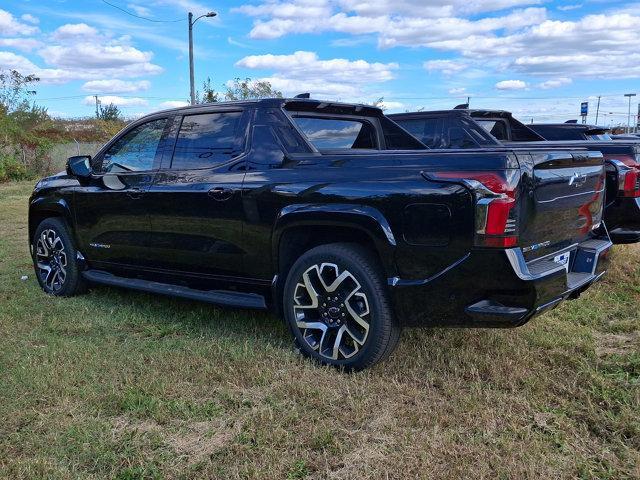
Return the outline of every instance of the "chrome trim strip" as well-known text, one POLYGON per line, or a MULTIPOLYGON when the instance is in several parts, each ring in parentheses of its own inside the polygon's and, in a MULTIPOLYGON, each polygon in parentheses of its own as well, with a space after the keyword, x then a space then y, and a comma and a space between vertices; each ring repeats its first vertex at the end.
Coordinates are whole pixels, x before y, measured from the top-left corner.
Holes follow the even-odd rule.
POLYGON ((605 191, 605 190, 604 186, 602 189, 598 190, 591 191, 578 193, 576 194, 567 195, 559 197, 554 197, 553 199, 547 200, 541 201, 543 200, 536 200, 538 204, 539 203, 548 203, 563 199, 568 198, 579 196, 588 195, 599 194, 605 191))
MULTIPOLYGON (((521 280, 528 281, 536 280, 556 273, 560 271, 565 271, 565 265, 560 265, 556 268, 537 274, 531 274, 523 254, 520 248, 513 248, 505 250, 506 255, 515 273, 521 280)), ((559 252, 555 252, 554 255, 560 254, 559 252)))

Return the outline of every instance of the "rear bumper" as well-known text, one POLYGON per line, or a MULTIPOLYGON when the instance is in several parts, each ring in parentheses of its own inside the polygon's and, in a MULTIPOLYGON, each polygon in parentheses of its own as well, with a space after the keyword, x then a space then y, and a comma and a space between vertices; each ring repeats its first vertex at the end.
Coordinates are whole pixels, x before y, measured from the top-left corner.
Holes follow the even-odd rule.
POLYGON ((397 316, 405 326, 511 327, 520 326, 535 316, 556 307, 564 300, 576 298, 605 273, 608 263, 608 252, 613 243, 607 238, 595 238, 527 263, 520 248, 492 251, 484 250, 474 251, 438 276, 421 281, 412 280, 390 279, 392 295, 397 316), (566 259, 566 264, 558 264, 566 259))
POLYGON ((624 244, 640 242, 640 198, 618 198, 605 208, 604 220, 609 232, 611 239, 614 244, 624 244))

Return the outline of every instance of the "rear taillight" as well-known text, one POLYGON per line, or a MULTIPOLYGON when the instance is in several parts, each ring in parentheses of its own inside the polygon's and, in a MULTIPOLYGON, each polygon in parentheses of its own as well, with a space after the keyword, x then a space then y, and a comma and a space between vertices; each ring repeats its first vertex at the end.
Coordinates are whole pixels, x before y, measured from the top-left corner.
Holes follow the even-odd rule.
POLYGON ((640 168, 634 166, 624 173, 624 178, 620 179, 621 194, 625 197, 631 197, 636 198, 640 197, 640 168))
POLYGON ((435 180, 450 181, 463 184, 474 192, 476 206, 475 219, 475 245, 485 247, 510 248, 518 245, 517 205, 517 188, 520 177, 520 170, 507 170, 503 172, 476 172, 472 171, 430 172, 427 176, 435 180))
POLYGON ((640 154, 638 154, 636 149, 636 156, 626 155, 608 155, 604 157, 616 166, 618 178, 618 196, 636 198, 640 198, 640 154))

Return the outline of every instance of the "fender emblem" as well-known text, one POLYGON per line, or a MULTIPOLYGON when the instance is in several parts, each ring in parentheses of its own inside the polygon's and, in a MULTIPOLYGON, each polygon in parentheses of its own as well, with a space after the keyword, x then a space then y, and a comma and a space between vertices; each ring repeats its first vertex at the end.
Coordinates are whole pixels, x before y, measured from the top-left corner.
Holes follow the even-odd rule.
POLYGON ((108 244, 96 243, 90 243, 89 245, 94 248, 108 249, 112 246, 108 244))

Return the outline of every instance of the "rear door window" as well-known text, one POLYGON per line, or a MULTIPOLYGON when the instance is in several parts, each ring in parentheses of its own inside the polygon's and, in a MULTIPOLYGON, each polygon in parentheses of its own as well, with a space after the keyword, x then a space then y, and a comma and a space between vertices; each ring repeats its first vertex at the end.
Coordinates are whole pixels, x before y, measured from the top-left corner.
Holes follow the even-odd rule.
POLYGON ((230 160, 239 153, 238 140, 242 114, 241 110, 233 112, 225 112, 189 115, 184 116, 177 137, 171 167, 173 169, 193 169, 208 168, 230 160))
POLYGON ((378 149, 377 133, 375 128, 369 121, 357 119, 352 120, 315 117, 294 117, 294 121, 298 127, 314 147, 319 150, 354 149, 378 149))

